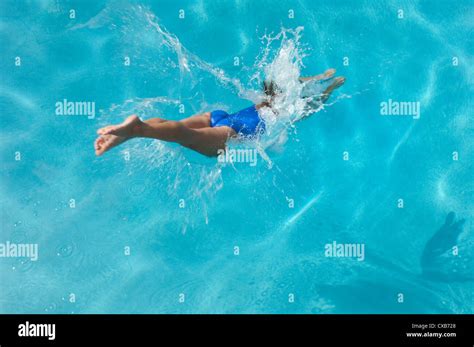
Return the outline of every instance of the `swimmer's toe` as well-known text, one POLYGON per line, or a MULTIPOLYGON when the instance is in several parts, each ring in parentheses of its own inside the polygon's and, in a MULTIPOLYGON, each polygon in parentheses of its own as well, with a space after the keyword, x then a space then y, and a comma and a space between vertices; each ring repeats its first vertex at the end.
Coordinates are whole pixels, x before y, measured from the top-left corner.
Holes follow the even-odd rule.
POLYGON ((119 136, 113 135, 103 135, 97 139, 95 143, 96 150, 96 154, 97 156, 101 156, 101 155, 114 147, 115 147, 127 140, 127 138, 119 136))
POLYGON ((101 137, 100 137, 95 140, 94 145, 96 155, 98 156, 102 154, 102 152, 101 150, 104 143, 104 139, 101 137))
POLYGON ((106 134, 108 132, 114 128, 116 126, 112 125, 111 125, 104 127, 97 130, 97 134, 102 135, 106 134))

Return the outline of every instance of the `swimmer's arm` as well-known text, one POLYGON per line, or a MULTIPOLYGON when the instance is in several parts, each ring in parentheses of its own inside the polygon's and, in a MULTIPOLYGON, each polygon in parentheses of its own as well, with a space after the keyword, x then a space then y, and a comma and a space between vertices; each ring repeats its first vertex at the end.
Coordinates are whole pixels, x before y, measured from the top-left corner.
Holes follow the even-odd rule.
POLYGON ((265 101, 263 102, 262 102, 258 104, 255 105, 255 106, 257 110, 264 107, 271 107, 271 104, 269 102, 265 101))
POLYGON ((321 80, 325 78, 325 75, 323 74, 319 74, 317 75, 305 77, 299 77, 299 81, 303 83, 306 82, 314 80, 316 81, 321 80))
POLYGON ((300 77, 299 80, 302 83, 314 80, 316 81, 325 80, 329 79, 334 76, 336 70, 332 68, 325 71, 326 72, 317 75, 306 77, 300 77))
POLYGON ((303 77, 299 77, 298 81, 299 80, 301 82, 305 82, 310 81, 314 79, 317 79, 318 76, 317 75, 315 76, 303 77))

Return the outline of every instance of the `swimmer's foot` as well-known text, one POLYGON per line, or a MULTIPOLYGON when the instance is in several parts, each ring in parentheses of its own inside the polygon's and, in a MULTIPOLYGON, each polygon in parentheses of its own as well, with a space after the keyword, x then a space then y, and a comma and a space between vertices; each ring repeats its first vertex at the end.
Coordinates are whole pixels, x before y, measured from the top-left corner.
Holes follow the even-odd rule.
POLYGON ((94 144, 96 156, 100 156, 104 153, 112 148, 117 146, 129 139, 131 137, 125 137, 113 135, 106 134, 101 136, 97 138, 94 144))
POLYGON ((136 136, 139 134, 141 126, 143 122, 135 115, 131 115, 123 123, 116 125, 110 125, 100 129, 96 132, 100 135, 115 135, 121 137, 125 137, 127 138, 136 136))

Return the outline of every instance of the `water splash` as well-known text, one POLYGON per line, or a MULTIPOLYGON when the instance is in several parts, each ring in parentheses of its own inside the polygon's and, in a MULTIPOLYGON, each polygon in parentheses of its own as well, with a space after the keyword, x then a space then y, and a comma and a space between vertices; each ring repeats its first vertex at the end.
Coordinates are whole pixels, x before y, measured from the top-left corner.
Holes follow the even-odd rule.
POLYGON ((304 27, 298 27, 294 29, 283 28, 276 34, 266 33, 260 38, 263 46, 254 66, 254 72, 250 79, 253 85, 262 86, 264 81, 272 82, 278 87, 278 92, 272 101, 272 107, 262 107, 259 111, 266 124, 266 136, 259 139, 260 149, 263 151, 267 149, 271 151, 275 149, 281 149, 290 135, 296 132, 295 123, 304 118, 321 110, 323 106, 319 100, 330 81, 300 81, 301 71, 305 67, 303 60, 310 54, 310 49, 302 40, 304 27))
MULTIPOLYGON (((170 92, 165 96, 146 98, 135 97, 113 105, 107 110, 101 112, 100 121, 105 124, 115 123, 133 112, 143 118, 162 116, 169 119, 169 113, 180 104, 187 100, 193 103, 200 99, 199 112, 204 112, 217 108, 223 108, 207 102, 207 89, 199 87, 204 79, 211 80, 216 89, 221 88, 231 92, 238 99, 245 99, 255 104, 266 100, 262 87, 263 82, 271 79, 278 87, 279 93, 274 99, 271 107, 263 107, 259 111, 266 124, 266 132, 264 136, 228 142, 230 148, 242 146, 251 149, 256 149, 268 169, 273 169, 272 150, 282 150, 290 135, 295 132, 294 123, 300 119, 319 111, 321 107, 311 107, 310 103, 320 97, 325 83, 304 83, 299 80, 304 60, 310 50, 302 42, 303 26, 292 29, 282 28, 277 34, 265 33, 260 39, 262 43, 261 50, 248 74, 240 79, 229 75, 223 69, 214 66, 188 50, 175 35, 161 25, 158 18, 146 7, 138 6, 112 7, 108 6, 88 22, 74 26, 71 30, 108 28, 124 44, 129 45, 129 52, 139 52, 141 60, 151 64, 142 66, 149 75, 158 73, 163 80, 163 88, 170 92), (176 89, 176 79, 179 79, 179 97, 173 97, 171 91, 176 89), (120 28, 115 25, 116 19, 123 24, 120 28), (164 113, 167 108, 172 108, 168 114, 164 113), (143 46, 149 50, 144 53, 143 46), (149 59, 145 53, 149 53, 149 59)), ((129 141, 122 149, 143 160, 127 164, 128 172, 158 170, 172 180, 167 189, 169 194, 177 197, 183 194, 181 186, 186 187, 192 182, 192 188, 187 191, 187 198, 198 202, 196 209, 203 210, 207 221, 206 205, 205 201, 215 195, 223 186, 222 169, 226 165, 211 159, 202 158, 176 146, 157 141, 145 146, 140 142, 129 141)))

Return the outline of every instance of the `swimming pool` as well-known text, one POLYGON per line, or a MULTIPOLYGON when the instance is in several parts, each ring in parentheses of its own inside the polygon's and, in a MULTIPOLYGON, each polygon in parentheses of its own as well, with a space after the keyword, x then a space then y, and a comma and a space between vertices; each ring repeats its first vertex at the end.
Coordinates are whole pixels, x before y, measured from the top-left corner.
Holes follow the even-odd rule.
POLYGON ((473 313, 473 145, 473 7, 470 1, 218 1, 162 1, 158 2, 46 1, 1 1, 1 70, 0 95, 2 131, 1 243, 5 252, 0 259, 0 313, 473 313), (232 148, 255 148, 255 160, 224 164, 176 146, 149 140, 133 140, 97 159, 92 146, 97 128, 135 113, 144 118, 161 117, 180 119, 191 114, 219 109, 234 112, 253 103, 269 70, 283 80, 296 72, 308 76, 332 67, 347 79, 345 85, 334 93, 327 106, 292 126, 277 119, 266 141, 234 144, 232 148), (21 244, 37 245, 37 257, 19 257, 6 250, 21 244), (69 102, 85 102, 83 110, 73 106, 71 114, 58 112, 58 103, 67 106, 69 102), (458 240, 449 240, 452 234, 460 234, 458 240))

